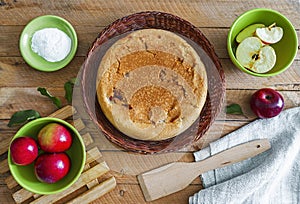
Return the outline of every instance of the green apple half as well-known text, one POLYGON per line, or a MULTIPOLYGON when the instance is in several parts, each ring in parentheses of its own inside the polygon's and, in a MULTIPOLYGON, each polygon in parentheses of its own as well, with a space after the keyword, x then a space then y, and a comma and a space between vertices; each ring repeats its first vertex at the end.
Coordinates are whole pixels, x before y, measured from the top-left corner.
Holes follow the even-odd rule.
POLYGON ((245 39, 238 45, 236 52, 236 57, 239 63, 243 66, 249 69, 254 72, 259 73, 263 73, 267 72, 273 68, 276 62, 276 55, 275 51, 272 47, 268 45, 264 45, 260 39, 256 37, 249 37, 245 39))
POLYGON ((236 40, 239 44, 240 43, 245 39, 248 37, 250 37, 255 36, 256 32, 256 29, 259 28, 263 28, 266 26, 263 24, 253 24, 245 28, 237 35, 236 40))

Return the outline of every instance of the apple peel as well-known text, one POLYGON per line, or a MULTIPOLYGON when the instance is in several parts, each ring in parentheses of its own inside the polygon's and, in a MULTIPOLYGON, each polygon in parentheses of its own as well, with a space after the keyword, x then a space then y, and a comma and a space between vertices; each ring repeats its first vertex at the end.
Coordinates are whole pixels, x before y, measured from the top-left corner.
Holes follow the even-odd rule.
POLYGON ((256 29, 259 28, 263 28, 266 26, 263 24, 253 24, 251 25, 250 25, 245 28, 237 35, 236 40, 239 44, 240 43, 245 39, 248 37, 252 37, 255 36, 256 32, 256 29))
POLYGON ((251 96, 250 103, 251 110, 252 110, 254 114, 260 118, 271 118, 276 116, 280 114, 284 107, 284 99, 282 95, 277 91, 273 89, 269 88, 261 88, 263 89, 258 90, 251 96))
POLYGON ((36 142, 33 138, 26 136, 22 136, 13 140, 10 146, 10 150, 11 156, 12 161, 17 165, 24 166, 31 164, 37 158, 38 154, 38 146, 36 142))

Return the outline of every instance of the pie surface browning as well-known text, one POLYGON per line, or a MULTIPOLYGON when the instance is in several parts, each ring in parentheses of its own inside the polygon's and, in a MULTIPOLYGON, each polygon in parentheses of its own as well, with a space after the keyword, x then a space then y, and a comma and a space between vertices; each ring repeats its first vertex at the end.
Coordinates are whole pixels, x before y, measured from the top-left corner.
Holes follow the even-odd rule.
POLYGON ((130 137, 141 140, 164 140, 175 136, 181 133, 190 127, 198 118, 206 100, 207 90, 207 78, 204 65, 195 50, 183 39, 177 35, 165 30, 153 29, 143 29, 131 33, 114 43, 108 50, 103 57, 99 66, 96 85, 97 87, 97 98, 103 112, 110 122, 119 130, 130 137))

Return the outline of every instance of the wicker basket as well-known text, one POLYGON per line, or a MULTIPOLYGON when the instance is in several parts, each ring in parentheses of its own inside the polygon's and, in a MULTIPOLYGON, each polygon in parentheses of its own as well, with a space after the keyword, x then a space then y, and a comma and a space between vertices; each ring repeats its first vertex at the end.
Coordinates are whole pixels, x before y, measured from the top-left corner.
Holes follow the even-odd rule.
POLYGON ((127 150, 145 154, 162 153, 179 150, 197 140, 206 132, 213 122, 220 111, 224 99, 225 91, 225 76, 219 60, 214 51, 213 47, 204 35, 194 26, 190 23, 174 15, 160 12, 149 11, 133 14, 122 18, 114 22, 103 30, 95 40, 87 55, 87 58, 82 68, 82 76, 81 85, 83 101, 87 112, 93 121, 110 141, 127 150), (203 50, 203 52, 212 63, 206 66, 208 78, 208 93, 206 102, 198 119, 188 130, 173 138, 161 141, 147 141, 137 140, 127 136, 115 128, 107 119, 103 113, 96 97, 96 77, 101 57, 109 45, 105 44, 112 39, 132 31, 147 28, 152 28, 168 30, 180 35, 188 39, 203 50))

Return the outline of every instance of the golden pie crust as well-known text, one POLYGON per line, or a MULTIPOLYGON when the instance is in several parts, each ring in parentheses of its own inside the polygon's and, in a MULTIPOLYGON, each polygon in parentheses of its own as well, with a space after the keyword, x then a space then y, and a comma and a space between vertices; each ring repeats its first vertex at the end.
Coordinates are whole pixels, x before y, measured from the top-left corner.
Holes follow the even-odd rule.
POLYGON ((110 122, 119 130, 130 137, 141 140, 164 140, 175 136, 183 132, 191 126, 198 118, 206 100, 207 92, 207 79, 205 67, 199 56, 192 46, 179 36, 171 32, 158 29, 142 29, 131 33, 115 42, 108 50, 103 57, 99 66, 96 85, 97 87, 97 98, 103 112, 110 122))

